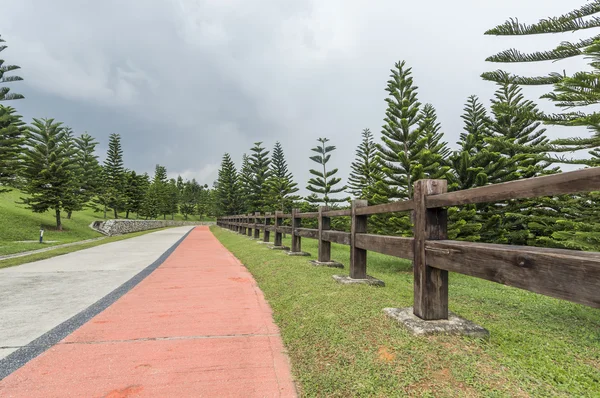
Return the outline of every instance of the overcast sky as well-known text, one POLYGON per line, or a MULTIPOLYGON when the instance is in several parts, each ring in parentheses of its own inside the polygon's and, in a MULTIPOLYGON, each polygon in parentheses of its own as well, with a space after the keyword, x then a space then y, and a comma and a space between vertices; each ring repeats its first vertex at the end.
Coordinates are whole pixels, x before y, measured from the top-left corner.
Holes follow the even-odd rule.
MULTIPOLYGON (((237 164, 255 141, 263 141, 268 148, 281 141, 291 169, 302 188, 307 184, 308 170, 316 165, 308 159, 318 137, 328 137, 338 149, 331 161, 346 181, 362 129, 369 128, 379 137, 385 110, 385 89, 390 70, 398 60, 406 60, 413 70, 421 102, 435 105, 448 142, 454 147, 462 128, 460 117, 466 97, 477 93, 487 105, 495 89, 493 84, 480 80, 481 72, 499 67, 484 62, 485 57, 514 46, 524 51, 554 48, 560 41, 585 37, 586 33, 578 34, 516 38, 497 38, 482 35, 484 31, 514 16, 527 23, 572 10, 584 0, 436 0, 424 1, 370 0, 113 0, 93 1, 71 0, 1 0, 0 33, 10 47, 1 54, 8 63, 19 65, 24 82, 12 84, 13 91, 24 94, 27 99, 11 102, 29 123, 32 117, 52 117, 72 127, 78 134, 86 131, 100 141, 99 154, 103 158, 110 133, 121 133, 127 167, 152 174, 156 162, 166 166, 171 176, 179 174, 212 185, 223 153, 229 152, 237 164)), ((569 73, 577 62, 555 64, 517 65, 507 69, 517 72, 542 74, 566 68, 569 73)), ((552 129, 548 135, 554 138, 575 132, 552 129)), ((528 91, 534 100, 541 93, 528 91)))

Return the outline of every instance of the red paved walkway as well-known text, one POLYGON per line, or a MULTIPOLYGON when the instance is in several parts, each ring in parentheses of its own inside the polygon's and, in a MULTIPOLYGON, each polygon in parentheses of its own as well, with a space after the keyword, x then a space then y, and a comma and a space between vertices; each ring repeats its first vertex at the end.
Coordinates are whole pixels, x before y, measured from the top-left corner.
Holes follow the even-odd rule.
POLYGON ((283 345, 269 307, 251 275, 230 252, 225 249, 206 227, 197 227, 182 243, 164 264, 118 301, 59 343, 0 382, 0 397, 111 397, 292 397, 296 395, 283 345))

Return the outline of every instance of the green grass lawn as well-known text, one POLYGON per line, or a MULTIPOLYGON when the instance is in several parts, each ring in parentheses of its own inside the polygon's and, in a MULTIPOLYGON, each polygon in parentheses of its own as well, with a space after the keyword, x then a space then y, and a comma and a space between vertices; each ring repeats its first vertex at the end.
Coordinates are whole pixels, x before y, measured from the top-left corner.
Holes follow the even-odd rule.
MULTIPOLYGON (((217 227, 211 227, 216 236, 251 271, 274 311, 274 318, 280 329, 291 359, 294 374, 304 396, 330 396, 339 397, 362 396, 389 397, 413 396, 432 397, 600 397, 600 310, 535 294, 467 276, 451 273, 450 278, 450 310, 488 329, 492 335, 489 340, 445 336, 413 337, 381 312, 384 307, 408 307, 412 305, 413 277, 410 262, 369 252, 368 263, 369 274, 385 281, 387 287, 345 286, 336 283, 330 275, 348 273, 349 247, 332 244, 332 259, 346 264, 345 270, 316 267, 308 264, 309 257, 288 257, 284 253, 270 250, 242 236, 217 227)), ((317 241, 303 238, 303 250, 317 254, 317 241)))
POLYGON ((79 245, 75 246, 57 248, 47 252, 37 253, 15 258, 0 260, 0 269, 16 266, 27 263, 46 259, 93 247, 109 243, 132 238, 163 230, 169 228, 160 228, 151 230, 136 232, 128 234, 109 237, 96 241, 83 243, 79 245))
MULTIPOLYGON (((103 220, 103 213, 96 213, 91 208, 78 212, 74 212, 71 219, 67 219, 66 213, 62 214, 63 231, 57 231, 54 213, 50 211, 45 213, 34 213, 17 203, 23 195, 20 191, 15 190, 5 193, 0 193, 0 255, 5 255, 43 248, 56 245, 100 237, 104 236, 88 227, 94 220, 103 220), (37 243, 41 224, 45 228, 44 241, 48 242, 55 241, 54 243, 47 243, 41 244, 37 243), (24 243, 20 241, 36 241, 32 243, 24 243)), ((189 216, 189 221, 199 221, 198 216, 189 216)), ((184 220, 181 214, 176 214, 175 220, 184 220)), ((214 221, 209 219, 204 216, 203 221, 214 221)), ((124 213, 119 215, 124 218, 124 213)), ((134 218, 135 214, 129 217, 134 218)), ((109 217, 113 214, 109 212, 109 217)))

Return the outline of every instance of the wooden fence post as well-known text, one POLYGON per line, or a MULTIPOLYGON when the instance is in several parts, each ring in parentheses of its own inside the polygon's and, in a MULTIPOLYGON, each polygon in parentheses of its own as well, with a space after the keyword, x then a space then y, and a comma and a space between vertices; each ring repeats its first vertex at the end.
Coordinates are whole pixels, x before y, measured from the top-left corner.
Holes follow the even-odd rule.
POLYGON ((247 235, 248 237, 252 237, 252 227, 250 221, 251 221, 252 213, 249 213, 246 218, 247 220, 248 227, 247 231, 247 235))
POLYGON ((291 224, 292 228, 291 239, 292 239, 291 250, 292 253, 301 253, 301 237, 296 235, 296 229, 301 227, 301 218, 297 217, 298 212, 299 214, 299 209, 292 209, 291 216, 292 214, 291 224))
POLYGON ((282 211, 275 211, 275 226, 276 230, 275 231, 274 246, 277 247, 281 247, 282 245, 282 232, 277 229, 282 226, 283 220, 281 216, 283 215, 282 211))
POLYGON ((442 240, 447 239, 447 210, 440 208, 434 208, 428 209, 425 204, 426 196, 440 194, 447 192, 447 180, 419 180, 414 185, 414 200, 415 204, 414 215, 414 315, 424 320, 435 320, 448 319, 448 271, 430 267, 427 263, 425 244, 426 240, 442 240))
POLYGON ((269 212, 267 213, 265 213, 265 217, 264 226, 265 228, 263 236, 263 241, 265 242, 269 242, 270 240, 270 232, 268 229, 270 225, 271 217, 268 217, 272 214, 269 212))
POLYGON ((350 269, 350 278, 355 279, 367 279, 367 250, 356 248, 356 233, 367 233, 367 215, 356 215, 356 209, 362 207, 368 206, 368 201, 364 200, 354 200, 352 203, 351 230, 351 246, 350 269))
MULTIPOLYGON (((258 218, 254 218, 254 224, 255 222, 254 228, 255 226, 254 233, 254 237, 255 239, 259 239, 260 237, 260 230, 258 227, 259 220, 258 218)), ((260 212, 256 212, 255 215, 256 216, 260 216, 260 212)))
POLYGON ((328 207, 324 206, 320 206, 318 212, 318 237, 319 241, 318 246, 318 262, 322 263, 326 263, 331 262, 331 242, 323 240, 323 231, 330 230, 331 226, 331 221, 330 217, 323 216, 324 212, 328 211, 328 207))

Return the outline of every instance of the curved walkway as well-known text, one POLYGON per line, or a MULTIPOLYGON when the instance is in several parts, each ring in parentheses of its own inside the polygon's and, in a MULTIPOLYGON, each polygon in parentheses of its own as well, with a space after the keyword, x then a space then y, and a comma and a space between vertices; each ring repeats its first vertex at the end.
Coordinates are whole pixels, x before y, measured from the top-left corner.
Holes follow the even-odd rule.
POLYGON ((251 275, 230 252, 224 248, 206 227, 196 227, 158 268, 114 303, 52 347, 0 381, 0 396, 7 397, 280 397, 296 397, 289 365, 278 330, 273 322, 270 309, 251 275))

